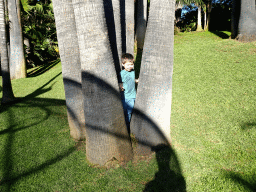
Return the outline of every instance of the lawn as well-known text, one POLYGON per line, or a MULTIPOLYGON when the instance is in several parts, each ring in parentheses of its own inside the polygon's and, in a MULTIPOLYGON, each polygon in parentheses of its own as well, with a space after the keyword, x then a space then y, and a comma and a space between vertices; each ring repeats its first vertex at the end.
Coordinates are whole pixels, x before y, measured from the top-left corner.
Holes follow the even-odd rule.
MULTIPOLYGON (((186 191, 256 191, 256 96, 255 92, 256 84, 256 43, 242 43, 226 38, 231 34, 227 32, 202 32, 200 33, 181 33, 175 37, 173 85, 172 112, 171 117, 172 153, 176 160, 185 183, 180 189, 186 188, 186 191)), ((77 142, 70 137, 67 119, 61 69, 61 64, 53 64, 49 69, 31 73, 29 78, 12 81, 15 96, 21 98, 21 102, 8 106, 0 106, 0 191, 122 191, 143 191, 145 188, 150 191, 149 186, 154 185, 160 189, 159 183, 164 186, 168 178, 161 173, 158 160, 154 154, 149 158, 144 158, 136 162, 129 162, 126 167, 115 164, 115 168, 93 166, 87 162, 85 151, 85 141, 77 142)), ((167 188, 160 191, 176 191, 172 188, 167 188)))

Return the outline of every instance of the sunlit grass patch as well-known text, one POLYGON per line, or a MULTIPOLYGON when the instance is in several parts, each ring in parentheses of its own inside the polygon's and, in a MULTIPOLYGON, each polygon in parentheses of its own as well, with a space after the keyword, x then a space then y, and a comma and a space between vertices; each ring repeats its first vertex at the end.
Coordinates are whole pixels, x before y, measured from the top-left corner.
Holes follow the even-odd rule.
POLYGON ((212 33, 206 32, 207 33, 188 34, 190 42, 182 43, 187 36, 175 36, 178 43, 175 48, 175 58, 173 88, 172 123, 172 133, 174 140, 174 145, 180 158, 188 186, 188 191, 249 191, 255 182, 254 178, 256 171, 255 161, 256 159, 256 145, 255 141, 256 135, 255 123, 256 119, 256 114, 255 110, 256 104, 255 87, 256 79, 255 75, 256 63, 256 55, 251 54, 251 50, 255 47, 255 43, 241 43, 234 40, 228 39, 223 40, 219 37, 214 37, 212 33), (243 176, 240 181, 231 177, 225 177, 222 175, 229 175, 230 170, 239 175, 248 171, 249 168, 251 170, 249 174, 243 176), (250 129, 245 129, 245 127, 250 127, 250 129), (206 35, 208 37, 205 42, 206 35))

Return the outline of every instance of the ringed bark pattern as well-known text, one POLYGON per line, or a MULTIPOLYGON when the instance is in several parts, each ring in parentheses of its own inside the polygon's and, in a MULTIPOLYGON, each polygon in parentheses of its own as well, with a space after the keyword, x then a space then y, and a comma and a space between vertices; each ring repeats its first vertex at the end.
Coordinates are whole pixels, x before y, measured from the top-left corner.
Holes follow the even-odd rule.
POLYGON ((24 55, 23 38, 21 25, 20 10, 20 1, 14 0, 8 0, 8 6, 10 29, 10 53, 9 57, 10 67, 10 73, 11 79, 15 79, 24 78, 27 76, 26 69, 25 57, 24 55))
POLYGON ((256 13, 255 0, 241 0, 240 15, 239 20, 238 31, 238 35, 237 39, 241 41, 255 41, 256 39, 256 13))
POLYGON ((171 142, 170 129, 171 102, 172 94, 172 83, 173 61, 174 30, 174 18, 175 0, 152 0, 151 2, 148 22, 142 58, 139 80, 140 79, 137 92, 137 98, 135 104, 135 108, 132 119, 131 126, 131 131, 139 142, 139 153, 149 153, 152 147, 162 144, 167 144, 171 142))
POLYGON ((108 31, 104 11, 104 4, 103 0, 90 0, 86 1, 78 0, 73 1, 80 53, 80 57, 82 73, 82 86, 84 102, 84 111, 86 131, 86 152, 87 158, 91 163, 103 165, 114 157, 121 161, 129 161, 132 157, 132 151, 127 129, 126 128, 120 95, 118 89, 118 85, 117 76, 113 59, 108 35, 108 31))
POLYGON ((54 13, 57 31, 58 45, 59 47, 62 66, 62 71, 66 102, 68 119, 70 129, 70 133, 73 138, 77 140, 85 139, 85 133, 83 105, 82 89, 81 80, 81 68, 79 48, 78 41, 73 5, 71 0, 63 0, 61 1, 57 0, 53 0, 54 13))
POLYGON ((2 81, 3 90, 3 94, 1 102, 1 104, 7 103, 12 101, 15 100, 15 99, 12 88, 10 77, 10 72, 8 55, 7 42, 6 28, 5 17, 4 4, 4 0, 0 0, 0 45, 1 63, 2 81))

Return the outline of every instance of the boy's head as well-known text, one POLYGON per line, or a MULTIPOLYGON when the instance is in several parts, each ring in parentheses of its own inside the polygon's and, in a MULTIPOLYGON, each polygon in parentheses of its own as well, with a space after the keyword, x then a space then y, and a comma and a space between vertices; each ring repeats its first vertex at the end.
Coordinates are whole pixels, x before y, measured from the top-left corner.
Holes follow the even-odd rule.
POLYGON ((121 60, 123 68, 127 71, 129 71, 133 70, 134 66, 134 58, 132 54, 126 53, 122 55, 121 60))

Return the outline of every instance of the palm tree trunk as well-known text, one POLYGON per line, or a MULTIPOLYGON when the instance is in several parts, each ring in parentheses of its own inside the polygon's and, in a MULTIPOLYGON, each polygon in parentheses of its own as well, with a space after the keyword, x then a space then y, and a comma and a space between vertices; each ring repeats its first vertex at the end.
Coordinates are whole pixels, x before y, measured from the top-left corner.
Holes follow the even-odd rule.
POLYGON ((206 26, 205 31, 209 31, 210 29, 210 22, 211 14, 212 4, 212 0, 207 0, 207 6, 206 4, 207 8, 207 15, 206 26))
POLYGON ((134 54, 134 0, 125 0, 125 13, 126 31, 126 52, 129 53, 134 54))
POLYGON ((107 27, 111 50, 115 65, 116 73, 118 76, 118 80, 121 84, 120 70, 121 72, 121 54, 122 50, 121 39, 121 25, 120 8, 120 4, 118 0, 105 0, 104 3, 104 11, 107 22, 107 27))
POLYGON ((199 4, 198 9, 197 22, 197 27, 196 31, 203 31, 201 21, 201 7, 199 4))
POLYGON ((139 154, 146 154, 150 152, 153 147, 162 144, 167 144, 171 142, 170 129, 171 102, 172 94, 172 82, 173 60, 174 32, 175 4, 175 0, 159 0, 161 1, 152 0, 150 4, 150 8, 148 24, 143 52, 140 74, 140 81, 138 89, 136 102, 131 124, 131 131, 135 136, 138 141, 139 150, 138 151, 139 154))
POLYGON ((8 11, 9 15, 10 31, 10 65, 11 79, 15 79, 24 78, 27 76, 25 60, 24 52, 23 39, 21 24, 20 9, 20 1, 18 0, 8 0, 8 11))
POLYGON ((15 100, 15 99, 12 88, 10 77, 10 73, 8 55, 7 45, 6 36, 6 30, 4 5, 4 0, 0 0, 0 39, 1 63, 2 80, 3 90, 3 94, 1 102, 1 104, 4 104, 12 101, 15 100))
POLYGON ((206 5, 204 5, 204 29, 206 32, 207 24, 207 16, 206 5))
POLYGON ((231 26, 231 38, 234 39, 238 36, 238 27, 240 15, 241 9, 241 0, 233 0, 232 5, 231 26))
POLYGON ((121 32, 121 21, 120 4, 120 0, 112 0, 114 16, 115 29, 116 33, 116 44, 118 55, 119 62, 120 68, 121 70, 121 61, 122 49, 121 32))
POLYGON ((137 48, 142 49, 143 49, 144 41, 146 30, 147 12, 147 0, 138 0, 137 9, 137 21, 136 32, 137 48))
POLYGON ((241 4, 239 21, 238 30, 238 34, 237 39, 240 41, 255 41, 256 39, 256 13, 255 8, 256 10, 255 4, 255 0, 241 0, 241 4))
POLYGON ((85 1, 81 0, 73 0, 74 10, 78 36, 82 73, 82 84, 84 103, 84 108, 86 132, 86 152, 87 158, 91 163, 103 165, 114 157, 121 161, 129 161, 132 157, 132 149, 125 123, 121 100, 118 88, 118 84, 115 67, 111 51, 105 15, 104 4, 104 0, 85 1))
POLYGON ((70 133, 73 138, 77 140, 85 139, 85 126, 83 108, 83 101, 81 79, 81 67, 79 50, 77 33, 75 21, 74 11, 72 3, 72 0, 65 0, 61 1, 57 0, 53 0, 53 6, 56 25, 59 50, 62 64, 62 70, 66 101, 67 109, 68 120, 70 129, 70 133))

